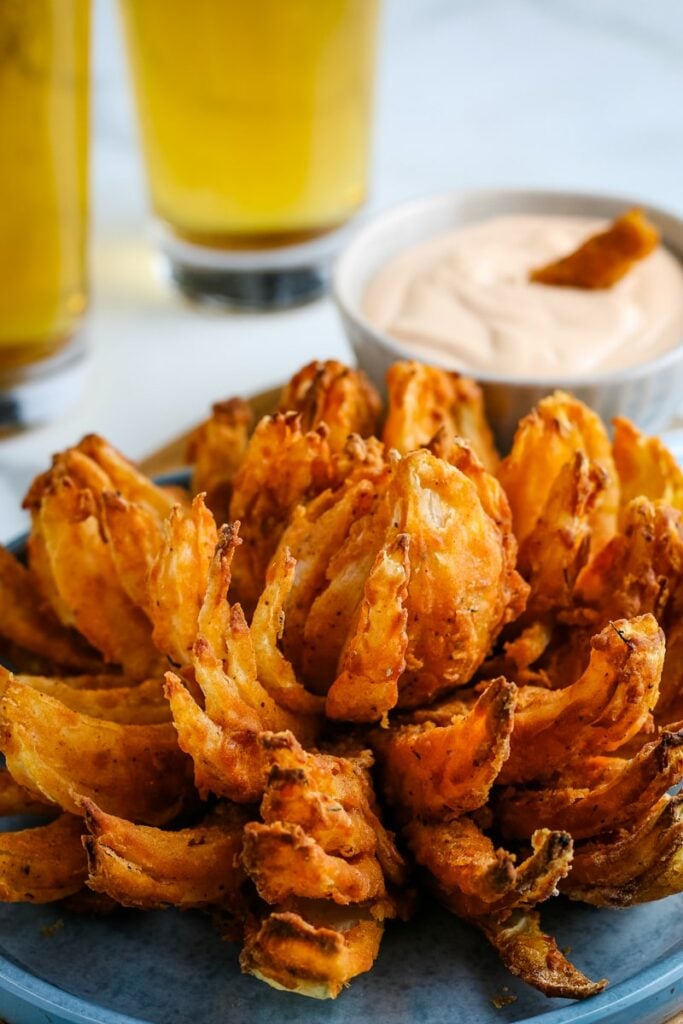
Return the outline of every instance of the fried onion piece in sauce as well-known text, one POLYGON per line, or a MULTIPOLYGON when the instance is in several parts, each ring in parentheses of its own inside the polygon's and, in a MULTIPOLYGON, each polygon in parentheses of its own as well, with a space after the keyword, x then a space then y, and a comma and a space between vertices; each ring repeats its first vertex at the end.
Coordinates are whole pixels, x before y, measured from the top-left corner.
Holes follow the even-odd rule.
POLYGON ((617 218, 605 229, 591 236, 570 254, 544 266, 531 271, 529 277, 530 281, 545 285, 593 290, 601 290, 610 288, 627 275, 634 264, 648 256, 659 244, 659 232, 647 219, 641 209, 632 208, 617 218))

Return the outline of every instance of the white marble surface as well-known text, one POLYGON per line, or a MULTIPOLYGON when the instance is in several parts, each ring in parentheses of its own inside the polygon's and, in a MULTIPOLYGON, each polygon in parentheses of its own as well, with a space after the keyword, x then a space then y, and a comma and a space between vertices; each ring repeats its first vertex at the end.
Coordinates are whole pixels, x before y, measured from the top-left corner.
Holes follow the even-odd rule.
MULTIPOLYGON (((380 208, 407 197, 451 187, 482 185, 528 185, 598 189, 629 194, 683 212, 683 55, 683 4, 676 0, 422 0, 385 0, 376 125, 373 208, 380 208)), ((347 356, 348 350, 329 300, 284 314, 254 317, 196 310, 176 297, 162 278, 147 232, 145 191, 113 0, 95 0, 93 165, 93 294, 89 325, 92 349, 88 394, 78 408, 58 423, 0 443, 0 540, 6 540, 23 527, 18 501, 30 478, 47 464, 50 454, 92 429, 103 433, 132 457, 140 457, 201 418, 212 399, 271 385, 314 356, 347 356)))

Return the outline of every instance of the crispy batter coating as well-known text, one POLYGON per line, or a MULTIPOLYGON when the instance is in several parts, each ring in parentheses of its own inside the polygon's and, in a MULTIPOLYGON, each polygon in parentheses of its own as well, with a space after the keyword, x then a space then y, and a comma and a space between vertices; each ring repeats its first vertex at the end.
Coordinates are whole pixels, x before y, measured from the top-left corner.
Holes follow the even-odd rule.
POLYGON ((178 499, 177 494, 155 484, 103 438, 95 434, 89 434, 83 438, 75 450, 96 463, 109 479, 110 485, 108 489, 118 494, 129 502, 140 506, 155 514, 161 520, 165 519, 178 499))
POLYGON ((375 729, 371 735, 371 743, 378 756, 383 792, 398 814, 416 816, 426 820, 443 820, 480 807, 486 802, 490 789, 509 754, 513 723, 516 687, 501 677, 492 683, 471 707, 464 706, 461 714, 453 713, 444 726, 431 723, 392 726, 389 730, 375 729))
POLYGON ((581 843, 577 849, 571 874, 562 884, 563 891, 572 898, 600 906, 629 906, 675 894, 683 890, 683 796, 671 798, 664 797, 632 830, 581 843))
POLYGON ((326 852, 352 859, 358 854, 376 852, 387 877, 398 886, 405 880, 405 864, 396 850, 392 837, 381 824, 369 773, 373 761, 369 751, 356 752, 347 756, 338 756, 307 751, 288 733, 267 734, 261 737, 268 768, 268 782, 261 806, 262 819, 268 823, 283 821, 298 825, 315 838, 326 852))
POLYGON ((578 451, 573 459, 562 467, 552 485, 543 509, 533 528, 519 548, 518 569, 530 585, 525 618, 531 621, 550 612, 557 613, 571 607, 575 582, 589 555, 591 540, 590 518, 595 504, 605 484, 605 477, 582 451, 578 451))
POLYGON ((106 537, 117 576, 121 585, 131 601, 145 613, 149 620, 153 621, 156 609, 154 595, 150 592, 149 581, 150 573, 164 546, 164 521, 143 505, 128 501, 115 492, 103 491, 99 496, 97 507, 101 527, 106 537))
POLYGON ((57 456, 26 495, 32 518, 28 570, 0 549, 0 640, 30 676, 0 671, 0 745, 8 765, 0 774, 0 812, 53 818, 51 825, 0 837, 0 898, 43 900, 69 894, 82 902, 85 862, 80 836, 87 827, 90 899, 139 907, 213 908, 231 915, 245 941, 241 967, 273 986, 333 999, 353 976, 373 966, 386 917, 407 916, 412 895, 406 863, 382 820, 370 773, 375 749, 381 792, 422 872, 447 908, 480 928, 511 970, 549 995, 582 998, 602 989, 570 964, 542 931, 534 907, 558 891, 597 906, 625 906, 683 891, 683 796, 670 796, 683 773, 683 477, 662 445, 618 420, 613 453, 602 423, 583 404, 558 391, 520 424, 512 451, 499 469, 478 386, 458 375, 408 362, 393 367, 384 443, 376 437, 379 400, 362 375, 332 361, 309 364, 284 389, 281 411, 260 421, 249 440, 250 412, 240 399, 220 404, 194 436, 195 484, 210 491, 190 502, 150 481, 95 434, 57 456), (211 793, 214 810, 193 826, 177 818, 211 793), (218 530, 210 506, 232 521, 218 530))
POLYGON ((194 497, 189 515, 180 505, 174 506, 164 526, 164 544, 149 574, 150 605, 153 609, 154 641, 159 651, 167 655, 177 666, 191 665, 191 652, 197 633, 197 618, 204 600, 210 565, 217 542, 217 533, 215 521, 201 494, 194 497))
POLYGON ((328 691, 325 707, 327 717, 359 722, 377 721, 397 704, 399 693, 399 680, 405 670, 408 645, 408 615, 407 600, 410 575, 409 534, 402 533, 381 548, 366 580, 356 622, 341 654, 339 673, 328 691))
POLYGON ((593 614, 583 616, 601 627, 611 618, 640 615, 650 612, 659 618, 663 613, 668 599, 683 575, 683 515, 664 503, 654 504, 643 496, 632 500, 625 509, 622 529, 591 561, 582 573, 575 590, 575 603, 593 614))
POLYGON ((472 447, 488 472, 495 473, 499 460, 491 430, 486 419, 481 388, 472 380, 455 373, 428 366, 421 363, 404 361, 393 364, 387 373, 388 408, 383 437, 386 447, 395 449, 402 454, 427 446, 434 436, 442 429, 449 435, 464 438, 472 447))
MULTIPOLYGON (((383 492, 376 487, 372 509, 352 523, 347 536, 331 559, 326 572, 327 584, 313 601, 304 624, 302 671, 311 688, 334 680, 345 643, 350 635, 367 580, 380 548, 401 533, 410 535, 410 579, 408 584, 406 669, 399 681, 398 707, 412 707, 433 699, 442 691, 468 682, 487 654, 504 624, 521 612, 527 589, 514 567, 516 548, 513 537, 505 544, 505 516, 494 519, 482 504, 477 486, 465 473, 422 449, 394 461, 383 492)), ((310 524, 313 536, 323 531, 325 514, 310 524)), ((296 607, 298 592, 296 579, 291 600, 296 607)), ((503 510, 507 507, 502 492, 498 491, 503 510)))
POLYGON ((333 916, 328 908, 321 914, 318 907, 307 904, 301 914, 291 910, 271 913, 256 921, 248 928, 240 960, 242 971, 253 975, 273 987, 320 999, 336 998, 353 977, 370 970, 378 954, 383 931, 383 922, 374 918, 363 908, 351 908, 342 915, 333 916))
POLYGON ((315 430, 322 422, 328 427, 328 441, 333 450, 342 449, 350 434, 357 434, 364 438, 376 433, 381 406, 378 394, 363 372, 350 368, 335 360, 319 361, 315 360, 303 367, 284 388, 280 399, 279 408, 282 413, 294 411, 300 415, 303 431, 315 430))
POLYGON ((319 425, 314 431, 303 431, 299 414, 291 413, 265 417, 257 424, 240 467, 233 480, 233 491, 230 506, 230 519, 241 522, 243 544, 233 570, 236 595, 242 604, 250 611, 258 600, 267 567, 290 515, 296 506, 326 489, 331 483, 331 454, 326 425, 319 425))
POLYGON ((635 498, 644 497, 653 501, 661 500, 678 509, 683 511, 683 473, 675 458, 658 437, 645 437, 627 418, 617 417, 612 420, 614 426, 613 455, 619 478, 621 493, 621 505, 623 510, 635 498))
POLYGON ((610 288, 624 277, 634 264, 648 256, 659 245, 659 232, 646 218, 641 209, 632 208, 617 218, 606 229, 591 236, 572 253, 543 267, 532 270, 529 276, 531 281, 546 285, 577 288, 593 290, 610 288))
POLYGON ((512 838, 527 838, 535 828, 565 829, 577 840, 623 830, 629 830, 654 807, 671 787, 683 780, 683 731, 672 733, 665 732, 642 748, 635 756, 629 759, 615 758, 603 759, 600 772, 592 775, 583 764, 579 766, 579 779, 541 789, 509 788, 500 793, 496 801, 497 820, 505 837, 512 838))
POLYGON ((51 470, 35 479, 23 503, 31 509, 33 525, 29 542, 29 559, 43 595, 66 626, 74 625, 111 662, 123 665, 132 675, 142 678, 159 662, 150 650, 149 622, 143 611, 149 611, 144 576, 160 544, 160 525, 171 510, 173 499, 165 489, 156 486, 104 440, 91 434, 77 446, 55 456, 51 470))
POLYGON ((84 828, 82 819, 70 814, 63 814, 47 824, 14 832, 0 832, 0 902, 46 903, 61 899, 82 889, 87 876, 87 866, 81 838, 84 828))
MULTIPOLYGON (((296 561, 294 581, 285 606, 286 628, 282 639, 284 651, 290 661, 299 668, 304 666, 307 654, 305 629, 313 602, 326 585, 328 568, 332 559, 346 539, 356 521, 367 522, 367 516, 376 504, 383 500, 383 487, 376 486, 369 480, 362 479, 345 484, 337 493, 325 492, 306 506, 300 506, 294 511, 289 525, 282 536, 280 550, 288 550, 296 561)), ((308 686, 317 692, 325 693, 325 687, 315 675, 308 674, 306 680, 308 686)))
POLYGON ((169 700, 180 747, 192 757, 195 768, 195 783, 201 794, 212 792, 240 803, 258 801, 263 791, 264 779, 259 734, 266 730, 290 729, 305 743, 312 742, 320 725, 316 716, 289 711, 276 701, 258 679, 256 658, 249 628, 239 605, 230 606, 227 599, 231 581, 231 565, 239 540, 236 524, 222 528, 208 570, 204 600, 197 616, 191 656, 194 679, 204 698, 203 709, 180 679, 172 673, 166 673, 165 692, 169 700))
POLYGON ((583 999, 603 991, 607 984, 605 979, 593 983, 569 962, 557 946, 555 940, 541 931, 539 913, 530 910, 516 909, 507 917, 502 920, 497 917, 478 919, 477 924, 497 951, 505 965, 512 973, 548 996, 576 999, 583 999))
POLYGON ((368 753, 357 757, 345 757, 305 751, 290 733, 266 733, 262 738, 265 764, 269 767, 267 785, 261 808, 263 823, 249 823, 244 830, 243 862, 261 897, 270 903, 281 904, 291 897, 309 899, 329 899, 341 905, 388 899, 385 877, 398 882, 404 878, 404 866, 391 837, 379 820, 368 769, 373 760, 368 753))
POLYGON ((144 614, 129 598, 119 581, 109 547, 101 533, 92 490, 79 488, 72 476, 61 476, 48 484, 41 498, 39 512, 41 527, 54 581, 64 606, 69 610, 69 624, 75 626, 103 656, 105 661, 120 665, 137 678, 149 676, 158 668, 159 658, 152 642, 150 623, 144 614))
POLYGON ((653 613, 667 634, 667 648, 656 715, 658 721, 667 724, 678 719, 682 692, 683 664, 680 624, 683 607, 683 517, 680 512, 661 502, 652 503, 647 498, 635 498, 623 510, 623 528, 586 567, 580 575, 574 594, 575 611, 567 616, 569 622, 574 624, 563 646, 556 650, 549 667, 553 676, 563 682, 572 667, 586 660, 590 633, 605 626, 612 618, 653 613))
POLYGON ((296 562, 285 545, 279 548, 267 570, 264 588, 260 596, 252 619, 251 633, 259 681, 272 697, 283 707, 293 712, 311 715, 324 713, 325 703, 322 698, 311 693, 298 681, 292 666, 280 649, 279 643, 283 635, 286 617, 284 611, 287 598, 293 586, 296 562))
POLYGON ((192 489, 193 494, 205 493, 207 505, 220 524, 227 519, 232 489, 232 482, 246 452, 253 417, 249 404, 241 398, 234 397, 214 404, 209 418, 194 430, 188 442, 187 451, 188 463, 193 464, 192 489))
POLYGON ((599 417, 580 401, 560 390, 542 400, 518 426, 511 451, 499 466, 498 477, 504 488, 511 506, 515 536, 521 546, 538 521, 555 481, 565 465, 574 461, 577 452, 583 452, 591 464, 591 473, 604 474, 604 485, 595 499, 589 518, 591 534, 591 553, 597 552, 615 532, 619 499, 619 483, 606 430, 599 417))
POLYGON ((502 543, 504 528, 488 514, 471 479, 463 473, 423 451, 406 456, 396 466, 389 495, 402 531, 410 536, 411 575, 408 592, 408 633, 407 672, 401 683, 399 706, 411 707, 432 699, 445 689, 468 682, 485 657, 505 623, 517 616, 523 607, 528 591, 515 568, 515 546, 502 543))
POLYGON ((622 619, 612 623, 592 639, 590 662, 585 672, 576 682, 562 690, 549 690, 541 687, 523 686, 519 688, 509 758, 502 768, 498 781, 502 783, 519 782, 549 776, 565 765, 586 755, 616 750, 650 723, 650 714, 658 699, 658 686, 664 658, 664 635, 651 614, 628 620, 622 619))
POLYGON ((276 822, 271 824, 251 823, 245 827, 242 860, 262 899, 271 904, 281 903, 291 896, 309 899, 330 899, 341 905, 363 902, 382 898, 385 894, 384 876, 378 860, 373 855, 359 854, 351 862, 340 856, 326 853, 320 844, 299 826, 283 822, 276 822))
POLYGON ((92 672, 101 667, 101 660, 96 652, 73 630, 62 625, 42 595, 37 580, 32 572, 24 566, 8 551, 0 545, 0 635, 20 647, 37 654, 66 670, 92 672))
MULTIPOLYGON (((164 697, 162 680, 148 680, 135 686, 127 686, 98 688, 74 687, 60 678, 25 675, 14 675, 16 680, 56 699, 72 710, 91 717, 126 724, 154 724, 170 721, 170 713, 167 702, 164 697)), ((11 674, 0 665, 0 689, 11 679, 11 674)))
POLYGON ((507 913, 516 908, 529 908, 555 894, 558 882, 570 871, 573 846, 571 836, 565 832, 536 831, 532 837, 532 854, 518 864, 514 855, 502 849, 496 849, 493 843, 469 817, 462 817, 446 823, 426 824, 415 818, 406 828, 404 833, 417 862, 429 871, 440 899, 454 913, 471 920, 486 915, 507 913))
POLYGON ((112 813, 150 824, 162 824, 176 816, 191 796, 189 762, 178 748, 173 727, 169 724, 145 725, 126 725, 95 719, 71 710, 53 697, 40 693, 34 688, 10 679, 3 687, 0 702, 0 749, 4 753, 9 771, 19 785, 74 814, 80 814, 79 796, 90 797, 112 813))
POLYGON ((49 816, 57 812, 57 808, 35 796, 30 792, 17 784, 7 769, 0 769, 0 817, 27 815, 49 816))
POLYGON ((83 800, 83 806, 88 834, 84 841, 88 859, 88 886, 96 892, 103 893, 125 906, 147 909, 174 906, 181 909, 216 907, 234 912, 242 910, 244 873, 239 864, 243 828, 248 816, 240 809, 226 805, 218 809, 198 825, 174 831, 139 825, 105 813, 91 800, 83 800))

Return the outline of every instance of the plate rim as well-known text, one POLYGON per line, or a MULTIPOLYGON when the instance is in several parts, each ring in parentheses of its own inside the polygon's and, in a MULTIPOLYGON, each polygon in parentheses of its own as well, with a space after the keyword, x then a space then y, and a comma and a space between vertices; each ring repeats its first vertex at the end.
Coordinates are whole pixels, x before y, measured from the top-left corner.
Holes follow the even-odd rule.
MULTIPOLYGON (((602 1020, 618 1020, 617 1014, 641 1006, 646 1009, 647 1000, 683 978, 683 940, 677 949, 644 969, 585 1001, 575 1001, 565 1006, 518 1020, 513 1024, 597 1024, 602 1020)), ((37 976, 0 953, 0 992, 5 991, 29 1006, 60 1014, 62 1019, 78 1024, 155 1024, 147 1018, 134 1017, 71 993, 37 976)))

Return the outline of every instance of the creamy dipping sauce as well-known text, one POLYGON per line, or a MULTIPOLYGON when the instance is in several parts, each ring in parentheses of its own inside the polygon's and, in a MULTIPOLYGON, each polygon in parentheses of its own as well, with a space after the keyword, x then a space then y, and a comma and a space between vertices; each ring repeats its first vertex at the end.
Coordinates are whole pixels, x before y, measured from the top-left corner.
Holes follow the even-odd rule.
POLYGON ((683 269, 673 255, 661 247, 632 267, 623 279, 609 289, 594 291, 532 283, 528 279, 529 271, 569 254, 591 235, 605 229, 608 222, 591 218, 516 215, 492 219, 443 234, 414 246, 394 258, 373 278, 363 298, 363 312, 371 324, 396 339, 422 359, 460 370, 539 379, 585 376, 646 362, 679 343, 683 337, 683 269))

